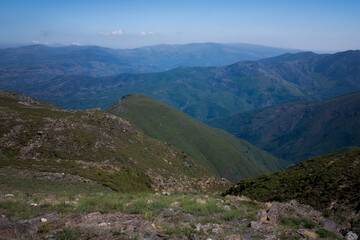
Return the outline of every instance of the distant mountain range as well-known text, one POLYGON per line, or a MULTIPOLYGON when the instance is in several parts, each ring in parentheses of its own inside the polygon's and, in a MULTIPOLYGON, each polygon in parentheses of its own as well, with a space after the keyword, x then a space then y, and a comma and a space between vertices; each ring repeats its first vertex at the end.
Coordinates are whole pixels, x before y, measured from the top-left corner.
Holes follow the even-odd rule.
POLYGON ((278 170, 284 167, 283 163, 278 159, 243 140, 239 139, 224 131, 219 129, 212 128, 192 118, 188 115, 167 105, 152 99, 142 94, 132 94, 124 97, 107 109, 108 112, 119 116, 130 121, 151 137, 165 142, 169 143, 184 152, 194 159, 202 166, 209 171, 215 174, 226 178, 234 182, 244 178, 278 170))
POLYGON ((221 118, 213 120, 212 125, 223 128, 234 135, 238 137, 246 140, 258 147, 273 154, 278 157, 296 163, 307 159, 311 157, 318 156, 341 148, 353 146, 360 146, 360 92, 354 93, 318 102, 290 102, 280 105, 259 109, 229 117, 221 118))
POLYGON ((275 48, 258 45, 246 44, 198 43, 179 45, 160 45, 131 49, 114 49, 95 46, 77 46, 49 47, 42 45, 36 45, 14 48, 0 49, 0 89, 19 90, 24 85, 35 85, 40 81, 48 80, 61 75, 85 75, 95 77, 115 75, 122 73, 139 73, 164 71, 181 66, 217 66, 230 64, 242 60, 256 60, 267 57, 276 56, 288 52, 299 52, 295 50, 275 48))
POLYGON ((80 76, 59 76, 51 80, 17 85, 16 81, 1 81, 4 85, 9 84, 9 88, 18 90, 36 98, 46 100, 67 108, 79 109, 96 107, 107 108, 120 97, 132 93, 142 93, 178 109, 201 121, 208 122, 213 118, 230 116, 253 109, 281 104, 289 101, 306 100, 319 100, 337 96, 360 90, 360 51, 347 51, 334 54, 316 54, 309 52, 305 52, 294 54, 286 54, 278 57, 255 61, 243 61, 223 67, 180 67, 169 71, 158 73, 134 74, 122 74, 115 76, 100 77, 80 76))

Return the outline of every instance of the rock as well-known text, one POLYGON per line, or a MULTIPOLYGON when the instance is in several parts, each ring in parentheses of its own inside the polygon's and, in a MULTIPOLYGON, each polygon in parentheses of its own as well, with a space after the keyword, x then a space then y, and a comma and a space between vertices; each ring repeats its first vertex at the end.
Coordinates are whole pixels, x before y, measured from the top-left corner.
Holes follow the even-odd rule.
POLYGON ((201 224, 199 223, 198 223, 195 228, 196 231, 200 232, 201 228, 201 224))
POLYGON ((18 222, 14 223, 10 221, 6 218, 0 218, 0 239, 35 239, 35 236, 38 230, 37 227, 27 222, 23 223, 18 222))
POLYGON ((358 238, 357 234, 353 233, 355 232, 350 231, 346 234, 345 239, 348 240, 357 240, 358 238))
POLYGON ((226 205, 225 204, 224 208, 226 211, 230 211, 230 206, 226 205))
POLYGON ((267 217, 270 223, 277 224, 279 222, 280 214, 280 210, 281 210, 279 205, 278 203, 274 203, 270 208, 267 213, 267 217))
POLYGON ((10 198, 10 197, 14 197, 14 194, 6 194, 3 196, 10 198))
POLYGON ((182 205, 177 201, 176 201, 172 203, 171 206, 172 207, 179 207, 182 205))
POLYGON ((153 202, 152 200, 147 200, 147 204, 149 204, 153 202))
POLYGON ((230 236, 226 236, 224 240, 241 240, 241 239, 240 235, 228 235, 230 236))
POLYGON ((46 218, 42 218, 39 220, 43 223, 46 223, 47 221, 47 219, 46 218))
POLYGON ((70 201, 66 201, 64 202, 65 204, 66 205, 70 204, 70 201))
POLYGON ((261 209, 260 216, 260 222, 262 222, 263 223, 268 221, 268 215, 266 211, 262 210, 261 209))
POLYGON ((97 225, 100 227, 104 227, 107 226, 107 223, 103 222, 97 225))
POLYGON ((198 198, 196 202, 200 204, 206 204, 206 200, 204 199, 198 198))
POLYGON ((251 229, 259 230, 261 226, 261 223, 259 222, 251 221, 249 225, 249 227, 253 228, 251 229))
POLYGON ((215 227, 217 228, 213 228, 212 231, 214 233, 219 234, 223 233, 223 229, 219 227, 215 227))
POLYGON ((304 237, 308 239, 318 239, 318 235, 314 232, 306 229, 300 229, 296 231, 298 232, 298 233, 304 237))

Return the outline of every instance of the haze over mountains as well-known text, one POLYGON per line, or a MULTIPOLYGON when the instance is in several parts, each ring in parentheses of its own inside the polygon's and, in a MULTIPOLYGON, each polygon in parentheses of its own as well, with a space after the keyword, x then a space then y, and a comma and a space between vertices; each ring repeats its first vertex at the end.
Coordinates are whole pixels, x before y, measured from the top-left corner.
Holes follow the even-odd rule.
POLYGON ((114 49, 95 46, 78 46, 48 47, 44 45, 34 45, 15 48, 0 49, 0 69, 1 83, 0 88, 13 88, 10 90, 15 90, 14 85, 10 84, 6 84, 6 81, 16 81, 16 88, 20 87, 24 84, 33 84, 43 80, 49 80, 60 75, 86 75, 95 77, 115 75, 122 73, 134 73, 155 72, 168 70, 180 66, 214 66, 225 65, 242 60, 256 60, 267 57, 279 55, 288 52, 298 52, 295 50, 275 48, 258 45, 246 44, 195 43, 182 45, 161 45, 151 46, 133 49, 114 49))

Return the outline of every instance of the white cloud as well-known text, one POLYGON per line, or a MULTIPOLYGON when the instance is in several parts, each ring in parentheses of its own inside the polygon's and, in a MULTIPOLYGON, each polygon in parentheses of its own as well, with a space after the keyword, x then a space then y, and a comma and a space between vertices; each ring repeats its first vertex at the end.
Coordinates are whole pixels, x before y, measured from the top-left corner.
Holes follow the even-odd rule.
POLYGON ((113 36, 120 36, 124 34, 123 30, 121 29, 117 29, 119 30, 115 30, 110 32, 98 32, 99 35, 108 36, 112 35, 113 36))
POLYGON ((47 42, 42 42, 35 40, 34 41, 33 39, 32 44, 36 44, 36 45, 40 44, 44 45, 48 45, 51 43, 47 42))
POLYGON ((141 32, 140 34, 143 36, 155 35, 157 33, 153 32, 141 32))
POLYGON ((71 45, 77 46, 81 46, 83 44, 76 42, 72 42, 71 45))

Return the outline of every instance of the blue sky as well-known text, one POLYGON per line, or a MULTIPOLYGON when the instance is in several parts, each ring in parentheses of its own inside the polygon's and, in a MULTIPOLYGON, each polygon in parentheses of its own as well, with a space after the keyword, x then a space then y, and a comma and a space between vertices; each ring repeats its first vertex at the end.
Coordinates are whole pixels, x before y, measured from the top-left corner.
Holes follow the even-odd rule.
POLYGON ((248 1, 236 0, 180 0, 168 0, 164 1, 152 0, 143 1, 137 0, 71 0, 0 0, 0 45, 13 44, 27 44, 32 43, 96 45, 117 48, 131 48, 164 43, 175 44, 198 42, 251 43, 279 47, 309 50, 329 50, 334 51, 350 49, 360 49, 360 1, 310 0, 254 0, 248 1))

